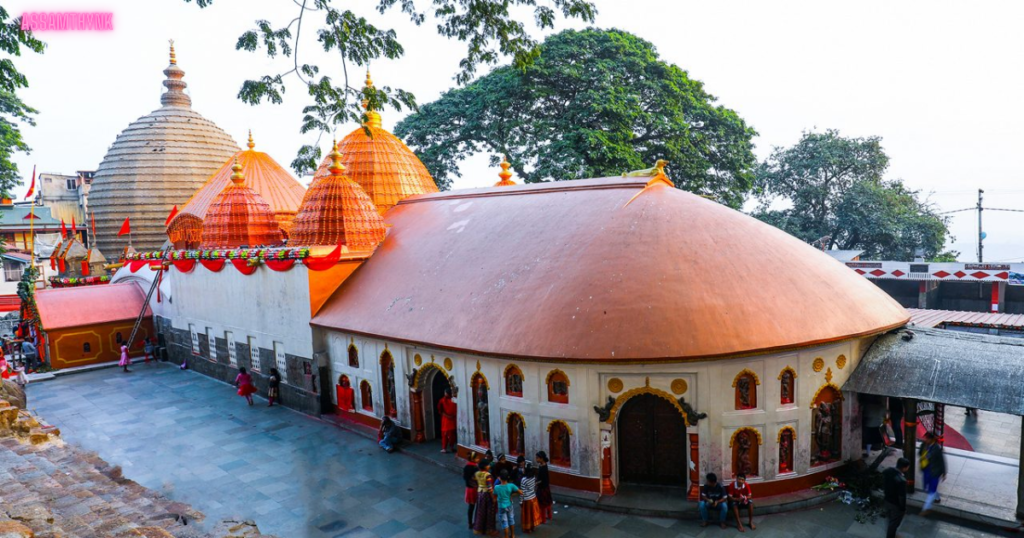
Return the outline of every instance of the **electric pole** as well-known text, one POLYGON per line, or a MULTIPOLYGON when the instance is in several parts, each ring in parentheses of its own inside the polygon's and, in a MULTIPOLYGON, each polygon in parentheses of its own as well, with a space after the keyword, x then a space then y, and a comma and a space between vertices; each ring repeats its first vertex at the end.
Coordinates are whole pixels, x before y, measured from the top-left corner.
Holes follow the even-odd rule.
POLYGON ((978 190, 978 202, 977 206, 978 222, 978 263, 983 263, 983 243, 984 235, 982 227, 982 213, 983 209, 982 200, 984 191, 981 189, 978 190))

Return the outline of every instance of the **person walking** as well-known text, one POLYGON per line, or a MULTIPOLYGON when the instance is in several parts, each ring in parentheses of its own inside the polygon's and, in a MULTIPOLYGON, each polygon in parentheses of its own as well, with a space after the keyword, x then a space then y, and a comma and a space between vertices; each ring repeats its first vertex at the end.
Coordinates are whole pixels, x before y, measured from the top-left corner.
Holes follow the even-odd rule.
POLYGON ((120 349, 121 353, 119 364, 123 369, 123 373, 129 373, 130 371, 128 367, 131 365, 131 360, 128 349, 127 342, 123 342, 120 349))
POLYGON ((451 389, 445 389, 444 394, 438 404, 438 411, 441 418, 441 432, 442 448, 441 453, 449 453, 449 447, 451 452, 456 452, 457 404, 452 398, 452 394, 451 389))
POLYGON ((546 452, 540 450, 536 455, 537 464, 536 489, 537 498, 541 514, 540 522, 543 523, 553 519, 553 500, 550 487, 550 476, 548 466, 549 461, 546 452))
POLYGON ((463 469, 463 480, 465 488, 464 497, 465 501, 468 506, 467 514, 469 530, 473 530, 474 515, 477 496, 477 485, 475 475, 479 470, 479 466, 476 462, 477 456, 477 452, 470 452, 467 462, 463 469))
POLYGON ((512 495, 520 494, 520 490, 512 481, 508 471, 502 470, 500 476, 501 483, 493 487, 495 497, 497 505, 497 528, 503 531, 505 538, 514 538, 515 519, 514 516, 515 512, 511 500, 512 495))
POLYGON ((147 365, 151 359, 155 361, 154 351, 155 347, 155 344, 151 338, 144 338, 144 349, 145 357, 144 361, 147 365))
POLYGON ((946 465, 943 450, 937 441, 937 437, 931 432, 927 432, 920 450, 920 461, 927 497, 920 515, 925 516, 929 514, 933 503, 941 503, 941 498, 938 490, 939 482, 945 480, 946 470, 946 465))
POLYGON ((490 471, 490 464, 484 460, 479 466, 479 470, 475 475, 477 487, 477 499, 473 527, 474 534, 481 535, 490 535, 496 533, 496 506, 493 494, 493 480, 490 471))
POLYGON ((532 533, 542 522, 539 505, 536 494, 536 468, 527 464, 520 488, 521 492, 521 521, 523 532, 527 534, 532 533))
POLYGON ((906 474, 910 467, 910 461, 902 457, 897 460, 895 467, 886 468, 882 473, 883 477, 884 503, 887 514, 887 538, 896 538, 898 529, 906 515, 906 505, 907 485, 906 474))
POLYGON ((727 491, 730 503, 732 506, 736 521, 737 527, 740 532, 746 532, 741 521, 740 508, 746 508, 748 513, 748 525, 752 531, 756 529, 753 519, 753 507, 752 492, 750 487, 746 480, 746 474, 740 473, 733 482, 729 484, 727 491))
POLYGON ((254 405, 252 397, 252 394, 256 392, 256 389, 253 384, 251 375, 247 373, 246 368, 241 367, 234 383, 238 389, 237 394, 244 397, 250 406, 254 405))
POLYGON ((710 512, 717 512, 721 528, 727 528, 726 521, 728 513, 728 498, 726 490, 722 485, 718 483, 718 476, 714 473, 708 473, 706 476, 706 481, 704 485, 700 487, 700 494, 698 506, 701 520, 701 527, 706 527, 710 521, 710 512))
POLYGON ((279 388, 281 381, 281 373, 275 368, 271 368, 268 383, 268 407, 274 406, 275 399, 279 398, 279 388))

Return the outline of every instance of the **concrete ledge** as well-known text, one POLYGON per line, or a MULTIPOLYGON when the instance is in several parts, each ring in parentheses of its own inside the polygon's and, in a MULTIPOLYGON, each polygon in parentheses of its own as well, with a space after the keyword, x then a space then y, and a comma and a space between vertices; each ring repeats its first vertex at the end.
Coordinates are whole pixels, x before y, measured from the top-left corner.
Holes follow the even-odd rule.
MULTIPOLYGON (((93 371, 101 369, 119 367, 119 361, 110 361, 101 363, 61 369, 49 372, 28 374, 26 376, 30 383, 50 380, 60 376, 69 375, 93 371)), ((133 366, 137 366, 141 360, 133 357, 133 366)))

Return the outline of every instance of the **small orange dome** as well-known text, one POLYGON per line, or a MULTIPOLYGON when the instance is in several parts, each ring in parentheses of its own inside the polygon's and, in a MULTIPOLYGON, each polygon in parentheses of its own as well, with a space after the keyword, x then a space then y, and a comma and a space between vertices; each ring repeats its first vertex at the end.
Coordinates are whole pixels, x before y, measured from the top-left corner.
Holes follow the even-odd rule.
POLYGON ((242 166, 247 185, 264 199, 270 206, 281 229, 287 234, 306 190, 291 174, 266 153, 254 151, 255 144, 250 131, 248 142, 248 149, 236 153, 233 158, 227 160, 186 203, 167 227, 167 234, 173 244, 178 248, 196 248, 201 241, 203 221, 213 200, 231 183, 233 162, 237 162, 242 166))
POLYGON ((202 248, 235 248, 243 246, 268 246, 280 244, 283 239, 283 234, 270 206, 257 192, 246 186, 242 167, 236 160, 232 167, 231 183, 209 204, 202 228, 202 248))
MULTIPOLYGON (((367 109, 367 122, 342 139, 337 148, 342 155, 341 163, 346 168, 348 176, 360 185, 373 202, 381 215, 402 200, 414 195, 439 192, 435 182, 419 158, 396 136, 381 127, 381 114, 369 108, 368 103, 364 101, 364 105, 367 109)), ((328 175, 327 169, 330 165, 330 157, 323 160, 311 184, 328 175)), ((372 88, 373 84, 368 71, 366 86, 372 88)))
POLYGON ((342 156, 338 153, 338 146, 336 143, 329 157, 331 161, 329 176, 323 177, 311 185, 295 218, 289 245, 333 245, 342 244, 353 250, 370 250, 384 240, 386 228, 383 217, 378 213, 371 199, 358 184, 344 174, 345 168, 341 163, 342 156))
POLYGON ((510 164, 507 160, 507 156, 503 156, 503 159, 500 165, 502 169, 498 176, 502 179, 493 186, 497 187, 512 186, 517 184, 511 180, 512 174, 509 170, 510 164))

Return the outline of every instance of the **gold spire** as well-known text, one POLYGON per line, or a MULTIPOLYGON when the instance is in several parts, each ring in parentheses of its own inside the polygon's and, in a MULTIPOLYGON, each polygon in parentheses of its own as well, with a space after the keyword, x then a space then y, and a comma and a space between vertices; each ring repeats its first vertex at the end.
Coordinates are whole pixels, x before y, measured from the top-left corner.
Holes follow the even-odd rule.
POLYGON ((232 167, 233 175, 232 173, 231 179, 234 185, 241 186, 244 182, 244 175, 242 172, 242 166, 238 162, 237 155, 234 159, 234 163, 232 167))
POLYGON ((512 174, 509 170, 511 165, 507 160, 507 156, 503 155, 503 159, 500 165, 502 169, 498 176, 502 179, 494 186, 509 186, 517 184, 511 180, 512 174))
POLYGON ((252 134, 251 129, 249 129, 249 133, 247 147, 248 145, 249 150, 253 150, 255 146, 255 145, 252 134))
POLYGON ((342 155, 339 153, 337 141, 334 141, 332 152, 328 155, 332 160, 332 164, 330 165, 329 170, 333 176, 342 176, 346 168, 341 163, 341 159, 342 155))
POLYGON ((367 70, 365 84, 366 87, 373 87, 373 82, 371 76, 371 74, 369 68, 367 70))
POLYGON ((191 99, 184 91, 187 85, 182 79, 186 73, 177 66, 176 56, 173 43, 173 40, 169 40, 170 48, 170 64, 163 72, 167 78, 162 84, 169 90, 161 95, 161 103, 165 106, 174 106, 189 107, 191 103, 191 99))
MULTIPOLYGON (((362 101, 362 105, 366 112, 366 120, 365 125, 372 128, 381 128, 382 126, 381 117, 379 113, 371 108, 369 99, 365 98, 362 101)), ((374 86, 369 69, 367 69, 364 91, 364 95, 367 90, 373 90, 374 86)))
POLYGON ((176 65, 176 57, 174 47, 174 41, 173 39, 169 39, 170 51, 170 64, 172 65, 176 65))

